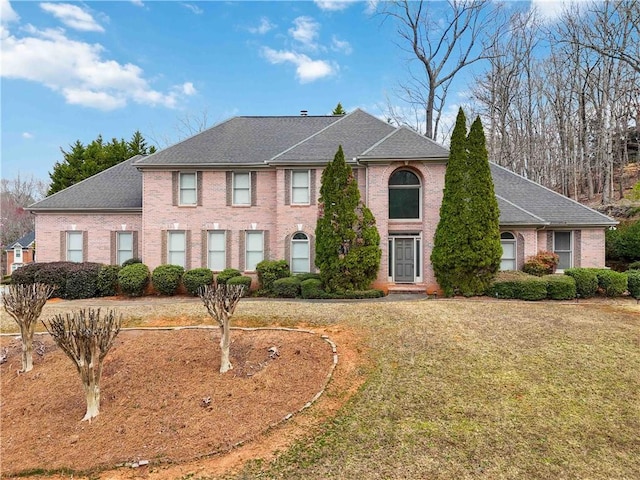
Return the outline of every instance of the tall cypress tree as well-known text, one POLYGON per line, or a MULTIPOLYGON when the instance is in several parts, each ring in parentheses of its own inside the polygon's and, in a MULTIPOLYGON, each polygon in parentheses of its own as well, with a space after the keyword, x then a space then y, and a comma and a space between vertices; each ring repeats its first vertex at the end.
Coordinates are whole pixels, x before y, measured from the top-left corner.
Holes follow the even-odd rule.
POLYGON ((379 244, 380 238, 373 215, 360 199, 360 193, 352 170, 345 160, 342 146, 339 146, 333 161, 326 166, 322 174, 319 204, 319 216, 316 227, 316 264, 320 270, 321 278, 326 289, 331 292, 342 292, 350 290, 360 290, 368 288, 377 275, 380 263, 381 252, 379 244))
POLYGON ((499 267, 501 254, 498 219, 499 213, 488 162, 488 157, 483 129, 479 118, 474 122, 468 137, 466 133, 466 119, 464 113, 460 108, 452 136, 449 159, 445 176, 445 187, 440 213, 440 220, 436 231, 431 259, 435 274, 439 284, 448 297, 457 293, 469 296, 483 293, 499 267))

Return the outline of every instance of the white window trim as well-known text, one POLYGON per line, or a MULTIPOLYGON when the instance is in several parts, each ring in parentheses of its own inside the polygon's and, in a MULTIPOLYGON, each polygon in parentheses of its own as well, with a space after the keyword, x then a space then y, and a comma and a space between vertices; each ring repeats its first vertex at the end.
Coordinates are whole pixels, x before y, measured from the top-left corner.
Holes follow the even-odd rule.
MULTIPOLYGON (((241 207, 251 206, 252 188, 252 183, 251 172, 232 172, 232 206, 243 206, 241 207), (236 190, 239 190, 236 186, 236 175, 246 175, 248 178, 248 203, 236 203, 236 190)), ((242 188, 243 192, 246 188, 242 188)))
MULTIPOLYGON (((387 277, 389 282, 395 282, 395 239, 413 239, 414 243, 414 262, 420 262, 420 275, 414 275, 414 283, 421 283, 423 279, 425 267, 425 263, 423 255, 424 245, 422 238, 422 231, 417 235, 390 234, 388 238, 387 247, 392 249, 387 252, 387 258, 392 262, 388 266, 388 271, 392 274, 387 277)), ((414 274, 415 272, 415 264, 414 266, 414 274)))
MULTIPOLYGON (((260 251, 262 255, 261 256, 262 260, 259 261, 265 260, 265 238, 264 231, 245 231, 245 256, 244 263, 245 263, 244 267, 246 272, 252 272, 256 271, 255 266, 253 269, 249 269, 248 265, 248 259, 250 250, 249 249, 249 239, 248 241, 250 235, 255 235, 260 234, 262 239, 262 247, 260 251)), ((253 251, 250 252, 258 252, 257 250, 253 251)), ((260 261, 256 262, 256 266, 260 261)))
MULTIPOLYGON (((291 170, 290 193, 291 205, 311 205, 311 180, 310 169, 304 170, 291 170), (307 183, 306 187, 307 195, 307 202, 298 202, 294 201, 294 174, 297 173, 301 173, 304 172, 307 174, 307 183)), ((295 187, 301 189, 304 187, 295 187)))
POLYGON ((198 177, 197 172, 179 172, 178 179, 178 204, 181 206, 197 206, 198 202, 198 177), (194 179, 194 188, 184 188, 182 184, 182 180, 184 175, 193 175, 194 179), (183 195, 182 194, 183 190, 194 191, 194 203, 183 203, 182 200, 183 195))
POLYGON ((77 262, 77 260, 70 260, 70 252, 74 252, 79 251, 81 259, 78 262, 82 262, 84 258, 84 235, 82 231, 67 231, 66 234, 66 253, 65 251, 67 261, 73 261, 77 262), (81 246, 79 250, 71 250, 70 247, 71 242, 70 241, 71 236, 80 236, 80 244, 81 246))
POLYGON ((401 223, 422 221, 423 215, 423 183, 419 175, 413 170, 406 168, 401 168, 394 171, 389 178, 387 185, 387 199, 389 194, 389 190, 411 189, 418 188, 419 215, 418 218, 391 218, 390 203, 388 206, 388 220, 392 223, 401 223), (399 171, 408 171, 414 174, 418 179, 419 185, 389 185, 392 176, 399 171))
POLYGON ((226 266, 227 244, 227 232, 223 230, 208 230, 207 233, 207 268, 213 271, 219 271, 223 270, 228 267, 226 266), (217 269, 213 269, 211 262, 211 252, 220 252, 220 250, 215 250, 215 251, 211 249, 211 234, 214 233, 223 234, 223 250, 221 251, 223 255, 223 268, 219 270, 217 269))
POLYGON ((116 233, 116 259, 121 266, 126 260, 120 261, 120 251, 125 252, 123 251, 131 252, 131 257, 128 258, 134 258, 134 236, 133 231, 120 231, 116 233), (124 250, 120 248, 120 244, 121 240, 120 239, 123 234, 131 235, 131 250, 124 250))
MULTIPOLYGON (((573 268, 574 258, 574 232, 570 230, 553 230, 553 240, 552 247, 553 253, 569 253, 569 268, 573 268), (556 233, 568 233, 570 238, 569 250, 556 250, 556 233)), ((556 272, 561 273, 565 270, 558 267, 556 272)))
MULTIPOLYGON (((505 233, 511 234, 515 238, 511 239, 506 239, 500 238, 501 248, 502 246, 502 242, 511 243, 514 247, 513 251, 514 251, 514 258, 505 258, 505 260, 513 261, 514 266, 513 270, 500 270, 503 271, 514 271, 518 270, 517 259, 517 237, 513 232, 509 231, 504 232, 500 232, 501 236, 505 233)), ((504 249, 501 257, 501 263, 503 259, 504 249)))
POLYGON ((187 234, 185 230, 168 230, 167 233, 167 246, 166 244, 167 252, 167 264, 179 265, 186 269, 187 234), (184 241, 182 247, 184 248, 181 250, 171 250, 171 235, 180 233, 183 235, 184 241), (171 261, 172 252, 182 252, 183 254, 184 260, 181 264, 175 263, 171 261))
POLYGON ((304 232, 296 232, 291 236, 290 247, 290 264, 292 268, 291 273, 294 274, 303 273, 307 273, 311 272, 311 252, 309 235, 304 232), (293 247, 294 243, 303 243, 307 245, 306 270, 300 271, 294 271, 293 269, 294 261, 293 263, 294 258, 293 255, 294 251, 293 247), (296 234, 301 234, 305 235, 306 239, 304 240, 294 238, 296 234))
POLYGON ((23 250, 21 246, 16 246, 18 247, 14 247, 14 263, 22 263, 23 255, 22 256, 23 250))

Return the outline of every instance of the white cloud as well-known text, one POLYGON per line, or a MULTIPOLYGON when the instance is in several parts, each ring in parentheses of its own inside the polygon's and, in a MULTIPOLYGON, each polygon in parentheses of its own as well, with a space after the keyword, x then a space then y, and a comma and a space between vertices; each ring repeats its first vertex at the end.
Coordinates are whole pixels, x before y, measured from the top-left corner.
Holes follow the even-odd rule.
POLYGON ((199 15, 203 14, 205 12, 200 7, 194 4, 183 3, 182 5, 186 8, 192 11, 194 14, 199 15))
POLYGON ((279 64, 288 62, 296 65, 296 75, 301 83, 308 83, 335 74, 337 67, 333 66, 329 63, 323 60, 313 60, 306 55, 299 53, 288 51, 277 51, 267 47, 263 47, 262 53, 269 62, 273 64, 279 64))
POLYGON ((9 0, 0 0, 0 21, 3 25, 12 22, 18 21, 20 17, 18 15, 12 8, 10 4, 9 0))
POLYGON ((135 5, 136 6, 143 7, 144 5, 143 1, 141 0, 131 0, 131 3, 135 5))
POLYGON ((21 136, 22 136, 23 139, 29 140, 34 138, 34 135, 32 133, 28 132, 23 132, 21 136))
POLYGON ((551 23, 557 21, 565 10, 571 7, 572 4, 584 3, 590 0, 531 0, 531 8, 536 10, 540 15, 541 19, 547 23, 551 23))
POLYGON ((82 31, 87 31, 104 32, 104 28, 96 22, 94 18, 87 12, 76 5, 64 3, 41 3, 40 6, 46 12, 50 13, 61 21, 65 25, 71 28, 82 31))
POLYGON ((260 24, 256 27, 251 27, 248 29, 250 33, 263 35, 267 33, 277 25, 272 24, 267 17, 261 17, 260 24))
POLYGON ((114 60, 104 58, 105 51, 101 44, 92 44, 68 38, 63 30, 59 29, 40 30, 29 24, 24 30, 28 35, 20 38, 7 31, 3 32, 1 45, 2 53, 2 77, 27 80, 42 84, 50 89, 63 95, 67 103, 105 110, 111 110, 124 107, 129 101, 149 105, 157 105, 174 108, 182 96, 195 94, 195 87, 189 82, 173 88, 166 94, 152 88, 144 77, 142 69, 136 65, 130 63, 122 64, 114 60))
POLYGON ((306 16, 300 16, 293 20, 294 28, 289 28, 289 33, 293 38, 307 47, 313 49, 317 49, 316 40, 319 34, 320 24, 310 17, 306 16))
POLYGON ((341 11, 347 8, 353 4, 355 0, 314 0, 314 2, 321 10, 330 11, 341 11))
POLYGON ((342 52, 348 55, 352 53, 353 49, 348 41, 344 41, 339 39, 334 35, 332 38, 331 49, 338 52, 342 52))

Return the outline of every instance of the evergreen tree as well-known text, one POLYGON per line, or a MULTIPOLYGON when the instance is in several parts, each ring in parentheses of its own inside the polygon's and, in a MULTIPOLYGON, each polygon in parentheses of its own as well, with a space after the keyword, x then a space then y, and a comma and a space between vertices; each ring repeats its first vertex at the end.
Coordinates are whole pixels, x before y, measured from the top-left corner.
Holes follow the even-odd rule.
POLYGON ((346 115, 347 112, 344 109, 340 102, 339 102, 332 112, 332 115, 336 115, 341 116, 346 115))
POLYGON ((105 143, 101 135, 85 146, 78 140, 73 144, 68 152, 61 148, 64 159, 54 165, 53 171, 49 173, 51 181, 48 195, 58 192, 82 180, 113 166, 138 154, 151 154, 157 150, 152 146, 148 147, 144 138, 139 131, 135 131, 129 143, 122 139, 113 138, 110 143, 105 143))
POLYGON ((451 139, 449 159, 445 176, 445 187, 440 213, 440 220, 436 231, 431 259, 434 271, 439 284, 447 296, 458 293, 469 296, 483 293, 499 267, 501 254, 498 219, 499 213, 490 172, 483 128, 479 118, 474 123, 467 138, 466 131, 466 119, 464 113, 460 108, 451 139))
POLYGON ((373 215, 360 199, 360 193, 352 170, 345 160, 341 145, 334 158, 323 171, 319 203, 319 216, 316 227, 316 264, 319 268, 322 281, 327 291, 336 292, 367 289, 377 275, 381 258, 380 239, 373 215))

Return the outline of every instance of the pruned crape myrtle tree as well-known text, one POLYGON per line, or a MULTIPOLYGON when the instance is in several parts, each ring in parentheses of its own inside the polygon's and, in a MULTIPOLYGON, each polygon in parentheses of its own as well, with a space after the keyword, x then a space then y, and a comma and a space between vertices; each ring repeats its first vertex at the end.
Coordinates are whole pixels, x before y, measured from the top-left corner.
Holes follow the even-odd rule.
POLYGON ((220 341, 221 357, 220 373, 224 373, 232 369, 233 367, 230 361, 230 320, 243 294, 245 286, 241 285, 228 285, 219 283, 215 285, 207 285, 199 289, 198 293, 206 308, 211 317, 216 320, 220 328, 221 337, 220 341))
POLYGON ((110 309, 104 316, 100 314, 100 309, 95 309, 88 308, 64 315, 58 314, 47 322, 43 322, 56 343, 74 363, 81 378, 86 397, 87 409, 83 420, 90 420, 99 414, 100 398, 100 383, 104 359, 112 346, 120 330, 122 317, 110 309))
POLYGON ((33 337, 38 319, 47 300, 52 294, 54 290, 52 286, 39 283, 33 284, 22 284, 10 285, 2 298, 3 305, 8 314, 13 317, 20 328, 22 348, 22 372, 27 372, 33 369, 33 337))

